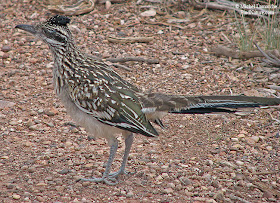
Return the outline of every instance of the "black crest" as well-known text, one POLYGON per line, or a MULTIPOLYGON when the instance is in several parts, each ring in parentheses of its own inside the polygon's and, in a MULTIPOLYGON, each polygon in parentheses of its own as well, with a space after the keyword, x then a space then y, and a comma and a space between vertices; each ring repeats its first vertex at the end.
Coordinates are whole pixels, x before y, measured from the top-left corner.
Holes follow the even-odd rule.
POLYGON ((56 25, 65 26, 70 22, 70 18, 66 17, 67 16, 56 15, 52 17, 48 20, 48 23, 56 25))

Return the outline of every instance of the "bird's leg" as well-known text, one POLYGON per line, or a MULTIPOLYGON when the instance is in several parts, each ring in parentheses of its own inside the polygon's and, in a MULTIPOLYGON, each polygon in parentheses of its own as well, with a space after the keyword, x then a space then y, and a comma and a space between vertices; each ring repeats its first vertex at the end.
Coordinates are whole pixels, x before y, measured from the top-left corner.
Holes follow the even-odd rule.
POLYGON ((90 179, 84 178, 79 179, 82 181, 99 182, 103 182, 109 185, 116 185, 118 183, 117 180, 113 177, 109 176, 112 164, 118 147, 118 142, 116 139, 112 145, 111 145, 109 158, 108 159, 105 171, 103 174, 102 178, 88 178, 90 179))
POLYGON ((125 140, 125 150, 122 162, 120 169, 116 172, 109 174, 109 177, 112 178, 117 177, 122 174, 126 174, 130 173, 126 171, 125 168, 128 158, 129 154, 133 141, 134 136, 131 132, 125 140))

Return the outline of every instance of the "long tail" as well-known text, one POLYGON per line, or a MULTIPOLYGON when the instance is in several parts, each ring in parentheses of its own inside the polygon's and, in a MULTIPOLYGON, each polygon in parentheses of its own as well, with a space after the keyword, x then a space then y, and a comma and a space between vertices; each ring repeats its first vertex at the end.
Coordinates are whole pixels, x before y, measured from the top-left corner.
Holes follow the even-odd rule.
POLYGON ((142 111, 147 114, 151 114, 154 112, 167 112, 171 113, 192 114, 199 114, 217 112, 235 112, 237 108, 257 107, 264 106, 272 106, 280 104, 280 99, 278 98, 255 97, 247 96, 184 96, 168 95, 157 93, 150 93, 141 98, 142 103, 144 107, 142 111))

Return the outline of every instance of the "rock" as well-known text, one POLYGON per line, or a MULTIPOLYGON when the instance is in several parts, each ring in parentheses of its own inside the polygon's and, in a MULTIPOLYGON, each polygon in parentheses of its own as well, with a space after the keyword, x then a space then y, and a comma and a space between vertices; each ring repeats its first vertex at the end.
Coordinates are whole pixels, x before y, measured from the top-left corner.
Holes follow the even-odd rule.
POLYGON ((26 170, 30 173, 34 173, 36 170, 36 168, 34 167, 30 167, 26 170))
POLYGON ((263 193, 263 197, 266 198, 273 198, 274 197, 272 193, 268 191, 266 191, 263 193))
POLYGON ((207 160, 206 165, 211 166, 214 164, 212 160, 207 160))
POLYGON ((158 182, 159 181, 164 180, 162 179, 164 178, 160 175, 155 178, 158 182))
POLYGON ((46 200, 41 196, 37 196, 37 200, 40 202, 44 202, 46 200))
POLYGON ((8 101, 2 100, 0 100, 0 109, 2 109, 14 106, 15 104, 16 103, 8 101))
POLYGON ((64 186, 55 186, 55 189, 59 192, 61 192, 65 189, 64 186))
POLYGON ((268 146, 265 148, 269 151, 271 151, 273 149, 272 146, 268 146))
POLYGON ((236 142, 240 141, 239 140, 238 138, 231 138, 231 141, 236 142))
POLYGON ((183 79, 192 79, 193 77, 193 75, 188 73, 184 73, 186 74, 182 74, 181 77, 183 79))
POLYGON ((161 177, 162 176, 164 178, 165 178, 169 177, 168 173, 162 173, 161 177))
POLYGON ((175 188, 175 184, 173 183, 169 183, 168 182, 167 187, 170 188, 174 189, 175 188))
POLYGON ((36 184, 36 186, 42 187, 47 186, 47 184, 43 182, 38 182, 40 183, 36 184))
POLYGON ((214 199, 218 202, 224 202, 225 198, 223 192, 222 191, 218 191, 214 196, 214 199))
POLYGON ((244 138, 245 136, 245 134, 241 133, 240 134, 239 133, 237 137, 240 138, 244 138))
POLYGON ((134 193, 132 191, 128 191, 130 192, 127 192, 126 196, 129 197, 133 197, 134 193))
POLYGON ((11 49, 12 48, 8 45, 4 45, 1 49, 1 51, 6 52, 10 51, 11 49))
POLYGON ((218 188, 220 187, 219 182, 217 180, 213 180, 211 184, 213 187, 218 188))
POLYGON ((191 181, 186 177, 180 177, 179 180, 182 184, 182 185, 186 186, 191 184, 191 181))
POLYGON ((71 172, 71 170, 67 168, 65 168, 60 171, 58 173, 63 175, 67 174, 71 172))
POLYGON ((65 147, 69 147, 72 146, 72 142, 70 141, 66 141, 65 143, 65 147))
POLYGON ((236 161, 236 164, 240 166, 243 166, 244 164, 244 162, 240 161, 236 161))
POLYGON ((16 186, 12 184, 11 184, 7 184, 6 187, 8 189, 12 189, 16 186))
POLYGON ((89 164, 85 164, 84 167, 87 168, 91 168, 95 165, 92 163, 87 163, 89 164))
POLYGON ((141 13, 140 15, 144 17, 151 17, 156 15, 156 10, 152 9, 146 11, 141 13))
POLYGON ((249 141, 250 139, 252 143, 256 143, 259 142, 260 138, 259 136, 251 136, 253 137, 249 137, 249 141))
POLYGON ((13 194, 12 197, 13 199, 17 200, 21 198, 21 196, 17 194, 13 194))
POLYGON ((171 194, 175 191, 171 188, 165 188, 167 189, 163 189, 162 192, 166 194, 171 194))

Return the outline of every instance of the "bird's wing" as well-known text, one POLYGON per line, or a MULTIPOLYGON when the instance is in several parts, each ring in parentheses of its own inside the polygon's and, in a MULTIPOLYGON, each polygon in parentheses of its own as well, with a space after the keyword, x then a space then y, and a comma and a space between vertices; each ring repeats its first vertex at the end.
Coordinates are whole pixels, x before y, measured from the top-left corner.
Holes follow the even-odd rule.
POLYGON ((146 136, 157 136, 158 133, 147 119, 145 115, 142 111, 142 107, 135 94, 131 89, 127 88, 122 84, 118 81, 113 83, 105 79, 100 79, 94 81, 86 80, 81 83, 77 86, 73 87, 69 86, 70 90, 70 96, 73 101, 79 109, 91 115, 101 122, 112 126, 133 132, 142 134, 146 136))

